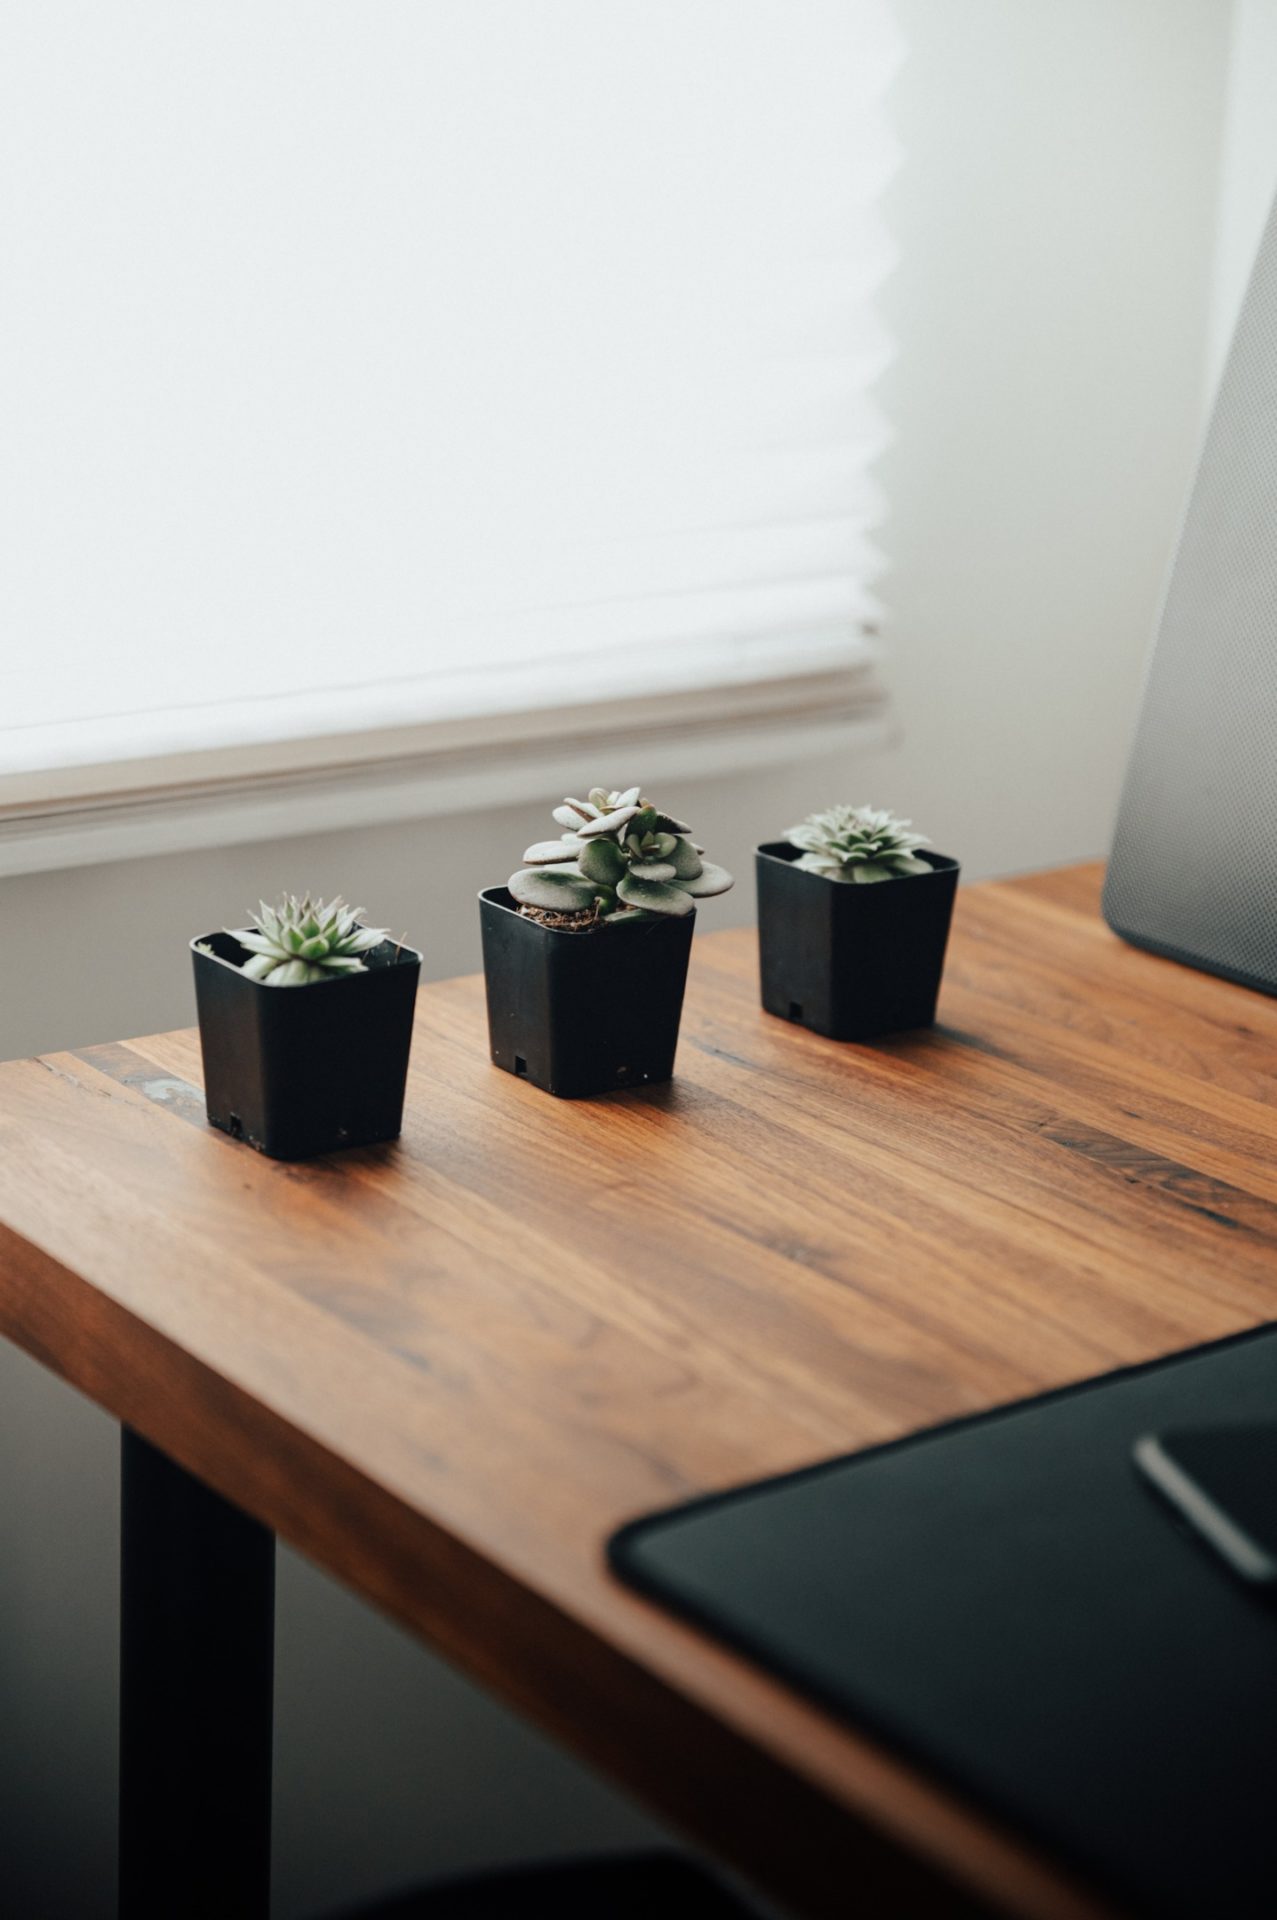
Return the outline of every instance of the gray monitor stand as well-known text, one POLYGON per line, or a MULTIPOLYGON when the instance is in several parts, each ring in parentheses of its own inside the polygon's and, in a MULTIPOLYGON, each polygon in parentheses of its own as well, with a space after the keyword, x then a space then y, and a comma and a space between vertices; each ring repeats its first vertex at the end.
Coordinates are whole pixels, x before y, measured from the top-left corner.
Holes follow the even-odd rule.
POLYGON ((1221 381, 1172 572, 1124 788, 1104 896, 1104 915, 1114 930, 1135 944, 1277 994, 1277 204, 1265 230, 1221 381))

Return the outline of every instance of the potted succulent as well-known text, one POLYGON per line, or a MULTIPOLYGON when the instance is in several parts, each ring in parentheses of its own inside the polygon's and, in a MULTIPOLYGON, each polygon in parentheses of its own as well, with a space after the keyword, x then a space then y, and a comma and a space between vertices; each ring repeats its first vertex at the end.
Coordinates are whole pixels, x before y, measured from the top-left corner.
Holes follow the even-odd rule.
POLYGON ((926 850, 926 838, 911 831, 911 823, 870 807, 837 806, 811 815, 782 840, 759 846, 756 854, 762 997, 765 1010, 838 1040, 858 1040, 933 1023, 959 870, 956 859, 926 850))
POLYGON ((634 787, 621 791, 593 788, 586 800, 567 799, 553 811, 562 836, 533 844, 506 885, 479 894, 492 1059, 497 1065, 558 1096, 586 1096, 671 1078, 697 901, 724 892, 734 883, 725 869, 705 861, 685 822, 657 808, 634 787))
POLYGON ((271 1157, 292 1160, 395 1138, 399 1135, 421 954, 363 922, 361 909, 348 908, 340 898, 326 902, 286 895, 274 908, 262 902, 251 927, 218 931, 191 943, 209 1122, 271 1157))

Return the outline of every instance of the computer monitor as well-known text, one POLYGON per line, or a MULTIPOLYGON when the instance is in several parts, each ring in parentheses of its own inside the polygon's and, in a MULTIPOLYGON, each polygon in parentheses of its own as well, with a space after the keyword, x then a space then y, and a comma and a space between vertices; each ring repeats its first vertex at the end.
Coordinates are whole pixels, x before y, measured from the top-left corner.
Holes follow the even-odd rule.
POLYGON ((1222 376, 1181 535, 1149 672, 1119 814, 1104 896, 1104 916, 1119 934, 1138 945, 1277 994, 1277 203, 1263 236, 1222 376))

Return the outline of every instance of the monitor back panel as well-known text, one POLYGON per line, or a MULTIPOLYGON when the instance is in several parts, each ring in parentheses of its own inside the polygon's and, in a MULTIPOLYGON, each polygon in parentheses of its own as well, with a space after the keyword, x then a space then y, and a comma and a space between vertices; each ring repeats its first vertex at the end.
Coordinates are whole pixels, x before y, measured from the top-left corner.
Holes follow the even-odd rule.
POLYGON ((1221 382, 1172 573, 1123 794, 1104 898, 1105 916, 1119 934, 1140 945, 1277 994, 1277 205, 1265 231, 1221 382))

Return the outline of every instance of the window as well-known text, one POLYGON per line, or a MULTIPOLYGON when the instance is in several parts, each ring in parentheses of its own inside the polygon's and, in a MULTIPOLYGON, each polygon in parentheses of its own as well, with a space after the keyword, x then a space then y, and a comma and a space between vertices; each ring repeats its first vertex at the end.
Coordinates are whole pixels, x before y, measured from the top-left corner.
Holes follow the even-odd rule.
POLYGON ((169 0, 48 0, 6 10, 0 33, 0 225, 6 308, 0 400, 0 802, 139 783, 138 765, 213 752, 213 768, 293 766, 334 736, 394 743, 414 728, 504 727, 512 716, 659 698, 671 716, 736 690, 863 663, 879 509, 869 470, 885 436, 869 392, 889 349, 870 302, 890 255, 874 203, 894 164, 881 104, 898 52, 886 6, 873 0, 252 0, 176 8, 169 0))

